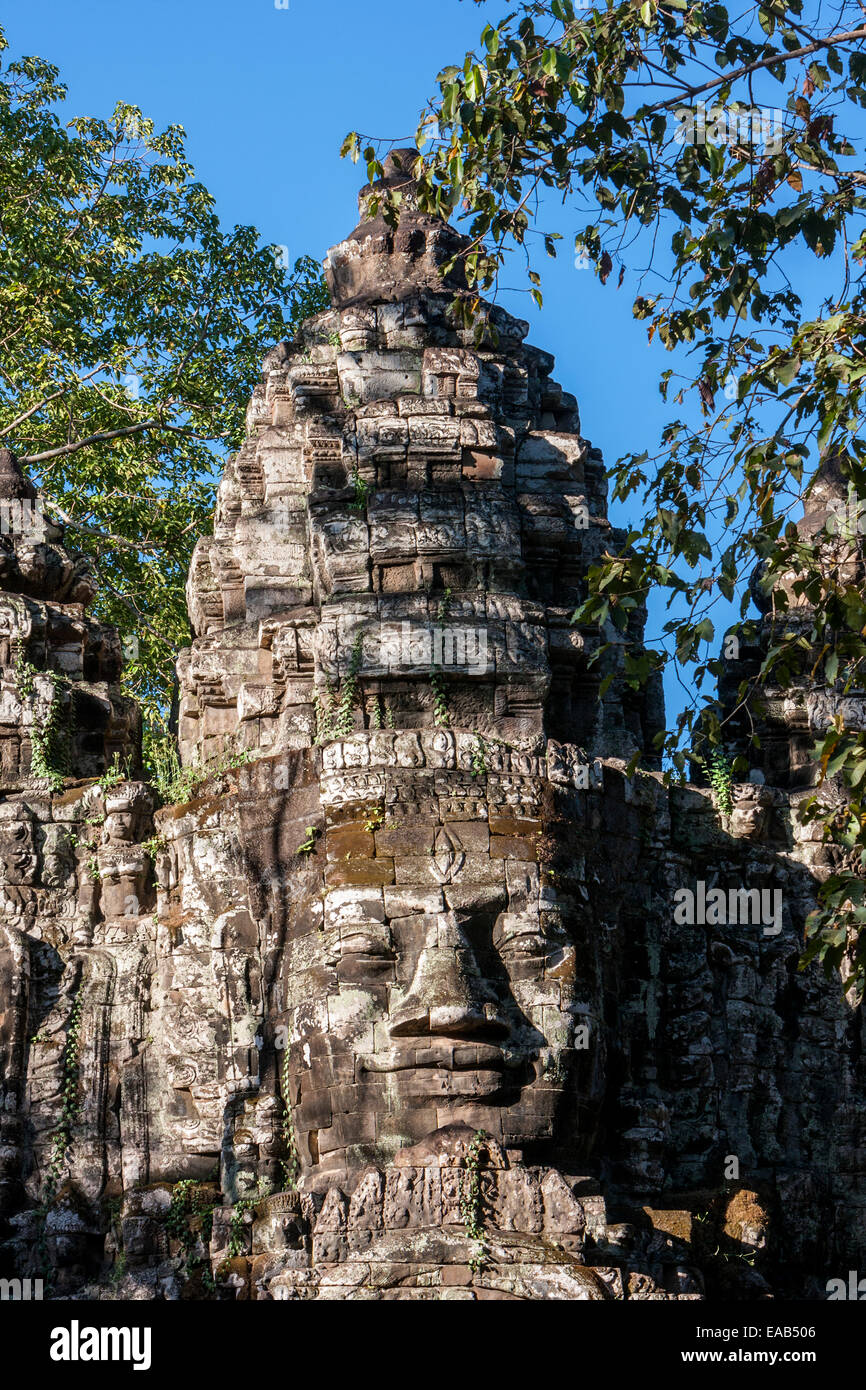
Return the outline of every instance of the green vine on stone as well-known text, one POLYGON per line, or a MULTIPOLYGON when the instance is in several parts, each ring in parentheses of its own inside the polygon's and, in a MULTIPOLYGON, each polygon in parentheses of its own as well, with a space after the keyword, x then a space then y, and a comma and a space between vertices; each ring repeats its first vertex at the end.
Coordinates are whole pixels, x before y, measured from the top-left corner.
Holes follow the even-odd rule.
POLYGON ((53 1135, 51 1154, 45 1174, 40 1203, 36 1213, 38 1229, 37 1244, 45 1276, 49 1281, 53 1274, 48 1257, 46 1238, 47 1216, 56 1202, 61 1180, 72 1144, 73 1127, 79 1111, 78 1087, 79 1083, 80 1034, 83 1005, 82 993, 80 988, 71 1010, 61 1062, 61 1112, 60 1121, 53 1135))
POLYGON ((483 1201, 481 1189, 481 1157, 486 1150, 487 1136, 480 1130, 475 1133, 466 1154, 466 1168, 461 1176, 460 1207, 461 1216, 463 1220, 466 1238, 478 1242, 478 1249, 469 1264, 474 1273, 482 1267, 485 1256, 485 1239, 483 1219, 483 1201))
POLYGON ((300 1161, 290 1099, 289 1052, 286 1048, 281 1069, 281 1088, 283 1109, 282 1136, 285 1149, 285 1157, 280 1161, 283 1172, 285 1192, 297 1190, 297 1182, 300 1169, 300 1161))
MULTIPOLYGON (((181 1179, 172 1188, 169 1210, 165 1222, 168 1234, 179 1243, 181 1250, 179 1273, 186 1282, 204 1265, 207 1247, 211 1238, 215 1205, 212 1192, 195 1179, 181 1179)), ((215 1285, 208 1269, 202 1269, 202 1283, 207 1292, 213 1292, 215 1285)))
POLYGON ((475 734, 475 745, 472 751, 471 758, 471 775, 474 779, 480 776, 486 776, 488 772, 487 755, 487 750, 485 742, 481 735, 475 734))
POLYGON ((451 604, 452 596, 452 592, 450 588, 446 588, 443 597, 438 606, 437 613, 437 625, 441 628, 444 624, 448 616, 451 604))
POLYGON ((449 728, 450 718, 444 681, 441 671, 437 668, 431 668, 430 675, 430 681, 433 694, 433 714, 435 727, 449 728))
POLYGON ((354 711, 359 699, 359 686, 358 675, 362 662, 363 633, 358 632, 354 640, 347 675, 341 687, 327 686, 325 700, 317 692, 313 698, 316 717, 316 728, 315 743, 319 745, 338 739, 349 737, 354 731, 354 711))
POLYGON ((28 698, 33 694, 36 669, 27 659, 23 637, 17 636, 14 641, 15 661, 14 669, 19 691, 24 698, 28 698))
POLYGON ((34 710, 34 722, 31 729, 31 775, 46 780, 53 792, 61 790, 71 763, 71 748, 75 727, 75 691, 66 677, 55 671, 39 672, 24 656, 22 646, 17 648, 16 669, 21 694, 28 699, 34 694, 36 674, 44 675, 51 684, 51 694, 47 716, 42 724, 37 723, 34 710), (65 701, 62 694, 64 688, 68 693, 65 701))
MULTIPOLYGON (((433 665, 430 670, 430 681, 433 694, 433 717, 435 726, 445 728, 450 727, 450 721, 445 684, 441 669, 433 665)), ((449 612, 451 601, 451 589, 447 588, 437 610, 436 624, 439 629, 443 627, 449 612)))
POLYGON ((318 691, 313 694, 313 703, 316 721, 316 728, 314 741, 316 745, 322 745, 332 740, 335 736, 333 732, 334 714, 336 699, 336 688, 329 683, 325 688, 325 696, 321 695, 318 691))
POLYGON ((733 783, 733 768, 721 748, 714 748, 709 757, 701 760, 710 784, 716 809, 722 814, 729 815, 733 809, 732 787, 733 783))
POLYGON ((363 636, 359 631, 354 642, 347 677, 340 694, 336 723, 336 737, 341 738, 347 737, 353 732, 354 726, 353 711, 358 699, 358 674, 361 665, 363 636))
POLYGON ((245 1244, 245 1228, 247 1214, 252 1212, 271 1192, 270 1184, 264 1178, 259 1178, 253 1195, 239 1199, 234 1205, 229 1221, 229 1237, 226 1255, 221 1263, 218 1274, 222 1271, 230 1260, 243 1255, 245 1244))
POLYGON ((60 1122, 54 1134, 52 1152, 44 1184, 42 1202, 46 1209, 54 1205, 62 1172, 67 1160, 72 1141, 72 1129, 79 1110, 78 1091, 79 1075, 80 1031, 83 1006, 82 996, 80 990, 72 1007, 61 1063, 61 1091, 62 1105, 60 1122))

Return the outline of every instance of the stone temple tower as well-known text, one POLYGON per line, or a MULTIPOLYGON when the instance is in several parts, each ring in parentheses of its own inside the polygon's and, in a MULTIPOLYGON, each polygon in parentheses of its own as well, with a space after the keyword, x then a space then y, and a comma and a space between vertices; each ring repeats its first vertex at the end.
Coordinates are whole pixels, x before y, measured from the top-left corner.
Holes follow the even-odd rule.
MULTIPOLYGON (((248 441, 225 472, 213 535, 200 541, 192 568, 188 600, 198 639, 182 665, 181 744, 187 756, 213 754, 231 737, 245 748, 302 748, 315 740, 317 698, 352 669, 362 693, 352 727, 371 729, 387 720, 397 729, 437 728, 436 686, 445 691, 450 727, 530 742, 542 736, 625 757, 648 745, 660 719, 660 694, 637 697, 617 678, 599 700, 606 665, 588 666, 596 638, 571 626, 587 568, 616 538, 606 517, 606 478, 600 453, 581 437, 576 401, 552 379, 553 357, 524 343, 529 326, 498 308, 485 308, 482 344, 454 326, 450 305, 461 284, 455 272, 443 279, 443 268, 469 241, 438 219, 419 212, 397 152, 388 159, 385 182, 402 189, 401 220, 396 232, 368 216, 327 258, 325 269, 334 309, 311 324, 303 343, 281 345, 269 356, 250 408, 248 441), (437 624, 447 632, 435 661, 430 636, 437 624)), ((643 613, 638 608, 620 645, 640 643, 643 613)), ((359 198, 362 216, 372 190, 365 188, 359 198)))
POLYGON ((844 1003, 838 983, 797 969, 803 926, 826 862, 793 815, 788 783, 735 786, 729 813, 698 787, 666 788, 650 751, 664 716, 658 687, 635 693, 623 677, 624 653, 641 649, 643 611, 600 635, 571 623, 591 563, 622 539, 608 522, 603 459, 581 436, 576 401, 553 380, 553 358, 526 343, 527 324, 484 304, 479 332, 459 327, 452 302, 467 292, 451 263, 466 240, 417 208, 406 152, 394 152, 384 174, 403 194, 397 228, 370 214, 371 187, 361 191, 361 223, 326 259, 332 306, 269 354, 249 409, 246 441, 224 470, 212 535, 198 542, 187 591, 195 639, 179 660, 181 757, 212 770, 188 802, 155 811, 143 783, 100 788, 89 765, 60 789, 4 782, 4 818, 104 820, 95 889, 82 851, 59 901, 40 894, 47 862, 34 852, 25 908, 12 854, 6 882, 10 969, 0 979, 0 1031, 14 1088, 0 1256, 22 1270, 48 1245, 61 1283, 97 1294, 121 1252, 129 1294, 261 1298, 684 1298, 810 1294, 862 1253, 866 1216, 862 1018, 844 1003), (33 1044, 44 1013, 61 1041, 77 1008, 77 1072, 97 1078, 51 1169, 52 1088, 33 1044), (44 1076, 35 1110, 28 1077, 44 1076), (625 775, 637 750, 644 770, 625 775))

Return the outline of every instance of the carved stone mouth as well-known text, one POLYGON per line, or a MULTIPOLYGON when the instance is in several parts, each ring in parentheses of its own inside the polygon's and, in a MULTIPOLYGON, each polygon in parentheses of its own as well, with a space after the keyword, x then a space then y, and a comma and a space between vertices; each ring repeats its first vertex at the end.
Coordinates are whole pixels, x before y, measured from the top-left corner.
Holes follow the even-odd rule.
POLYGON ((463 1042, 458 1044, 426 1043, 418 1046, 396 1049, 391 1052, 371 1055, 363 1061, 364 1069, 370 1072, 391 1073, 421 1070, 473 1071, 503 1071, 511 1064, 503 1048, 488 1044, 474 1044, 463 1042))

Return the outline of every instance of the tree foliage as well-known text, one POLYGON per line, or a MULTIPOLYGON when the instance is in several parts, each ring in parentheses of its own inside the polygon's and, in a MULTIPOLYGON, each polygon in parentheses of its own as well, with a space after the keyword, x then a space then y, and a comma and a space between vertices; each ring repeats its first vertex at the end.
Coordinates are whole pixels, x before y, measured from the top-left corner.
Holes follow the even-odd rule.
MULTIPOLYGON (((656 450, 621 458, 612 470, 613 491, 636 515, 625 547, 593 567, 577 621, 620 629, 652 585, 667 595, 664 649, 631 673, 637 683, 651 664, 688 667, 696 698, 659 742, 676 772, 724 745, 729 731, 712 687, 722 670, 713 610, 723 600, 739 602, 744 636, 752 619, 748 579, 759 562, 762 587, 773 603, 773 639, 759 673, 740 685, 738 710, 758 709, 762 690, 806 671, 838 696, 864 691, 866 600, 845 565, 827 565, 825 538, 805 536, 793 526, 822 463, 837 462, 857 499, 864 499, 864 284, 866 175, 857 167, 866 101, 866 10, 854 0, 805 8, 801 0, 751 0, 737 9, 686 0, 611 0, 580 10, 572 0, 526 0, 484 26, 478 50, 438 75, 438 93, 422 114, 417 136, 421 201, 428 210, 461 217, 473 241, 465 257, 468 276, 479 292, 494 288, 507 254, 523 251, 532 295, 542 305, 542 280, 532 252, 555 256, 562 236, 548 222, 553 199, 582 211, 575 251, 611 287, 635 275, 634 316, 673 356, 659 383, 662 397, 683 409, 667 423, 656 450)), ((847 957, 862 980, 866 957, 866 736, 837 717, 815 753, 820 785, 801 813, 822 821, 841 867, 823 888, 821 909, 808 924, 808 953, 833 970, 847 957), (841 813, 829 780, 845 785, 849 807, 841 813)), ((371 179, 381 173, 380 144, 350 133, 343 152, 366 159, 371 179)))
MULTIPOLYGON (((99 613, 127 638, 127 685, 153 720, 169 703, 175 654, 188 637, 184 586, 195 539, 210 528, 215 484, 226 451, 240 444, 247 401, 265 351, 304 317, 329 305, 319 266, 305 256, 289 271, 283 248, 263 246, 254 227, 221 228, 210 193, 195 179, 179 125, 158 133, 137 108, 119 103, 110 119, 61 119, 65 91, 56 68, 35 57, 24 57, 0 70, 0 444, 16 452, 53 512, 68 520, 69 541, 91 555, 100 579, 99 613)), ((0 29, 0 55, 8 46, 0 29)))

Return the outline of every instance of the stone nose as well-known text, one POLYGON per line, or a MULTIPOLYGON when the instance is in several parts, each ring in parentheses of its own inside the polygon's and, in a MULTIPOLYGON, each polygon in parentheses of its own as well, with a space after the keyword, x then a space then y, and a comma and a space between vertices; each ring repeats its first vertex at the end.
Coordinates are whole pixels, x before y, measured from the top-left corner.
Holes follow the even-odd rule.
POLYGON ((428 931, 425 944, 419 956, 409 990, 392 1015, 389 1031, 392 1037, 431 1035, 481 1038, 492 1041, 505 1038, 510 1030, 499 1010, 495 994, 480 968, 468 935, 454 913, 438 915, 428 931))

